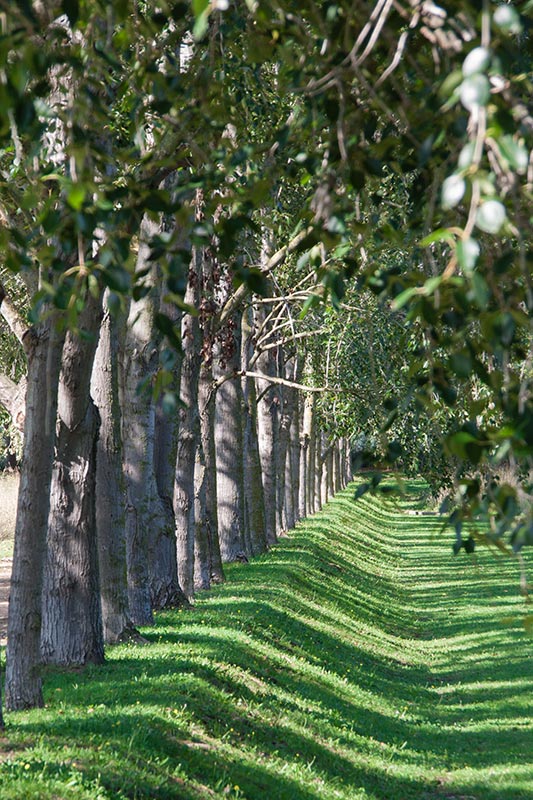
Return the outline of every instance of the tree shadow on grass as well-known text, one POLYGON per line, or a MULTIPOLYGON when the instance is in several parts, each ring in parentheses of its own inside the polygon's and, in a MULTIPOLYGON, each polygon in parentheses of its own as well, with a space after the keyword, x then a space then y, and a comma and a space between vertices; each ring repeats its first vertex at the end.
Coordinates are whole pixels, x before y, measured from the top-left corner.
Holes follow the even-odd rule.
MULTIPOLYGON (((362 501, 358 511, 346 494, 265 556, 244 567, 229 567, 230 581, 201 598, 193 611, 160 613, 158 627, 145 633, 153 648, 118 647, 107 666, 91 667, 76 677, 77 687, 69 692, 68 704, 61 705, 61 673, 50 671, 46 686, 54 722, 49 734, 56 747, 81 747, 76 759, 90 778, 98 774, 107 791, 125 798, 185 798, 239 796, 255 800, 313 800, 335 790, 346 800, 360 796, 375 800, 426 800, 469 797, 478 800, 532 800, 527 777, 533 778, 531 759, 532 721, 527 697, 532 687, 531 662, 515 628, 499 629, 488 611, 492 598, 506 586, 506 580, 482 575, 461 591, 456 565, 441 544, 421 539, 438 526, 413 517, 406 522, 388 507, 378 508, 362 501), (349 529, 358 513, 358 532, 349 529), (90 704, 94 713, 79 715, 90 704)), ((38 739, 43 725, 29 717, 20 725, 28 735, 38 739)))

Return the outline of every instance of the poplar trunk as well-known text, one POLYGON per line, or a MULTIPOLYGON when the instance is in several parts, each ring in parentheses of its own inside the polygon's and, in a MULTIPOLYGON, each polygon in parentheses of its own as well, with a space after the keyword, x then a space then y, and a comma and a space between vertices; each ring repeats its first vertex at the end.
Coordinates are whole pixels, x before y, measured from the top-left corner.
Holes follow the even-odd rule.
POLYGON ((96 521, 96 451, 99 426, 99 414, 90 396, 90 382, 102 316, 101 299, 88 295, 79 319, 82 334, 68 332, 63 349, 58 395, 58 427, 50 496, 50 510, 43 587, 41 653, 44 663, 79 666, 89 663, 102 663, 104 659, 104 646, 100 594, 96 521))
POLYGON ((55 316, 50 317, 25 335, 25 348, 28 362, 23 451, 18 500, 10 594, 6 659, 5 702, 7 710, 16 710, 43 706, 42 684, 40 672, 40 650, 43 566, 45 557, 50 503, 50 491, 53 463, 57 406, 57 393, 63 340, 54 329, 55 316))

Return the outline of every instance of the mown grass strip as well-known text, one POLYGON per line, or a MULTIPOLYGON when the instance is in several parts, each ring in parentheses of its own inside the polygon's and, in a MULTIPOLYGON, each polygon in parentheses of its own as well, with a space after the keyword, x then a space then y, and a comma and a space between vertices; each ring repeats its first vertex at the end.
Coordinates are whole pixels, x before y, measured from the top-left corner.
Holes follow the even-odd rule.
POLYGON ((354 503, 352 486, 253 564, 230 566, 227 583, 200 597, 193 611, 159 613, 156 629, 145 630, 150 646, 120 646, 109 651, 107 665, 78 673, 51 671, 46 676, 46 709, 8 716, 9 728, 0 742, 0 800, 25 799, 200 798, 395 800, 467 799, 516 800, 533 797, 533 643, 523 630, 524 605, 518 594, 517 565, 482 551, 474 561, 464 553, 455 559, 435 517, 407 515, 406 511, 422 504, 422 486, 412 483, 407 499, 386 502, 368 496, 354 503))

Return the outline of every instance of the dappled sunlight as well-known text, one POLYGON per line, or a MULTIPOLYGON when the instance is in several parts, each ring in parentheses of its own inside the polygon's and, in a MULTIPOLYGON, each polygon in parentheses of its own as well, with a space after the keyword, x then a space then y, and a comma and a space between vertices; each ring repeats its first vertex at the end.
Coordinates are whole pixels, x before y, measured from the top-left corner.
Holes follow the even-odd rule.
POLYGON ((282 800, 330 798, 349 800, 425 800, 442 797, 507 800, 529 799, 533 768, 530 757, 533 727, 531 645, 520 624, 524 612, 511 569, 500 570, 503 563, 481 554, 483 580, 476 569, 463 569, 443 538, 427 536, 400 507, 367 497, 355 504, 349 488, 281 541, 279 545, 247 565, 228 565, 228 582, 199 596, 193 609, 158 612, 155 627, 142 631, 150 646, 122 645, 109 650, 107 664, 75 675, 51 669, 47 674, 47 709, 17 717, 17 737, 32 743, 32 753, 21 756, 35 770, 44 768, 68 775, 71 763, 107 797, 200 798, 231 796, 282 800), (60 763, 53 747, 65 749, 60 763))

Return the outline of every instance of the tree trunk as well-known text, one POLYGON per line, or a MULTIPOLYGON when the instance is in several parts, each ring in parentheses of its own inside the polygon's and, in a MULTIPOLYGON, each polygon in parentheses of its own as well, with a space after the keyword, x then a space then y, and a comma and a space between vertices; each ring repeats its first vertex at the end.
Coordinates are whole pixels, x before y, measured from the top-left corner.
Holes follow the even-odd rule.
POLYGON ((322 435, 320 431, 316 431, 315 438, 315 480, 314 493, 315 497, 314 499, 315 511, 321 510, 322 506, 322 473, 323 469, 322 444, 322 435))
MULTIPOLYGON (((190 314, 185 314, 182 323, 182 341, 183 353, 180 386, 179 430, 174 494, 174 506, 176 533, 178 573, 179 584, 188 600, 192 602, 194 595, 195 499, 195 467, 198 455, 197 451, 200 445, 200 424, 198 406, 198 389, 201 355, 201 341, 198 317, 190 314)), ((193 251, 185 302, 197 309, 199 305, 199 291, 203 254, 201 250, 193 251)))
POLYGON ((345 438, 344 441, 345 446, 344 455, 344 467, 345 485, 347 485, 351 482, 352 478, 351 453, 351 447, 349 438, 345 438))
POLYGON ((116 319, 106 311, 101 327, 91 382, 91 391, 100 415, 100 431, 97 446, 96 485, 96 522, 103 626, 105 643, 111 644, 139 636, 130 619, 127 586, 125 527, 125 493, 122 467, 121 413, 118 390, 118 351, 116 319))
POLYGON ((299 514, 300 519, 304 519, 309 513, 307 484, 308 486, 308 468, 309 456, 308 456, 310 437, 310 427, 312 419, 312 405, 310 408, 310 403, 312 403, 312 395, 306 394, 303 399, 302 428, 300 434, 300 452, 299 457, 300 461, 299 478, 299 498, 298 502, 299 514))
POLYGON ((341 490, 342 486, 342 479, 341 474, 342 470, 340 450, 339 444, 339 440, 337 438, 334 443, 333 460, 333 486, 335 494, 341 490))
POLYGON ((201 358, 198 387, 198 407, 200 423, 200 445, 198 449, 195 466, 195 586, 208 589, 212 582, 220 583, 224 581, 224 576, 218 531, 218 517, 215 434, 216 396, 213 377, 213 352, 215 337, 214 315, 216 311, 217 273, 215 258, 207 250, 202 261, 201 284, 199 303, 199 320, 201 336, 201 358))
POLYGON ((180 587, 178 579, 175 525, 175 519, 173 507, 173 497, 177 451, 178 415, 165 412, 160 402, 156 406, 155 428, 154 459, 155 479, 160 511, 159 519, 154 538, 150 541, 149 576, 152 609, 160 609, 187 605, 188 601, 180 587))
MULTIPOLYGON (((243 411, 243 458, 244 486, 245 514, 245 528, 250 550, 253 555, 257 555, 267 549, 265 505, 262 478, 262 474, 257 433, 257 402, 255 380, 245 375, 242 379, 243 411)), ((243 372, 247 371, 252 351, 252 328, 249 309, 243 313, 242 322, 241 364, 243 372)))
POLYGON ((300 404, 297 391, 294 398, 294 405, 290 431, 289 457, 286 468, 288 469, 289 481, 286 480, 286 488, 287 528, 291 529, 300 518, 299 507, 300 471, 300 442, 299 438, 300 420, 300 404))
POLYGON ((214 374, 216 379, 229 376, 235 376, 225 380, 218 388, 216 400, 215 431, 217 476, 218 517, 220 549, 223 562, 229 562, 237 560, 247 560, 246 544, 244 538, 244 493, 242 415, 242 388, 238 376, 241 360, 239 311, 236 311, 219 334, 220 341, 214 359, 214 374))
MULTIPOLYGON (((276 509, 276 470, 278 466, 278 456, 279 392, 276 386, 271 384, 267 379, 258 378, 256 383, 258 400, 257 405, 258 433, 259 450, 261 462, 265 503, 266 531, 268 544, 275 544, 277 540, 276 509)), ((256 359, 257 371, 269 377, 277 375, 275 349, 268 349, 258 355, 256 359)), ((260 304, 254 309, 256 337, 265 334, 267 308, 266 304, 260 304)))
POLYGON ((42 685, 40 671, 40 649, 43 567, 46 550, 57 406, 57 393, 63 341, 54 329, 55 317, 51 316, 34 330, 30 330, 24 338, 28 362, 23 452, 18 501, 10 595, 5 679, 6 707, 11 710, 43 706, 42 685))
MULTIPOLYGON (((122 363, 122 401, 123 417, 122 432, 124 456, 124 471, 126 490, 126 552, 129 606, 132 620, 135 625, 149 625, 153 623, 150 579, 151 575, 150 556, 153 551, 153 541, 157 539, 164 516, 160 511, 155 479, 154 458, 155 408, 150 386, 150 378, 156 371, 158 364, 158 354, 154 322, 154 315, 159 303, 155 293, 131 302, 123 346, 124 352, 122 363), (140 385, 144 382, 145 389, 140 390, 140 385)), ((149 240, 161 227, 146 216, 141 223, 137 271, 150 267, 149 257, 150 253, 149 240)), ((152 265, 147 285, 153 285, 157 279, 156 266, 152 265)))
POLYGON ((215 425, 215 393, 213 385, 211 343, 209 333, 203 329, 203 346, 204 356, 200 369, 198 389, 198 405, 200 420, 200 446, 197 451, 195 468, 195 588, 209 589, 212 581, 218 583, 224 582, 224 575, 218 535, 218 520, 216 474, 215 425))
MULTIPOLYGON (((290 437, 295 405, 297 401, 296 390, 284 385, 279 393, 281 414, 280 414, 277 475, 277 530, 287 530, 294 526, 294 516, 291 509, 290 517, 287 513, 287 497, 292 495, 292 488, 287 486, 287 480, 291 481, 290 437)), ((295 362, 293 358, 287 360, 284 366, 284 377, 288 380, 296 380, 295 362)))
POLYGON ((84 336, 69 332, 64 344, 58 395, 58 429, 51 489, 50 514, 44 575, 41 644, 41 652, 44 663, 79 666, 89 663, 103 663, 104 648, 98 565, 98 551, 96 531, 96 450, 100 416, 90 397, 90 381, 101 321, 101 299, 88 295, 78 323, 84 336))
POLYGON ((315 399, 313 394, 307 393, 304 404, 304 435, 307 441, 307 467, 306 472, 307 478, 307 482, 305 487, 307 514, 311 514, 315 512, 315 469, 316 465, 315 454, 315 447, 316 441, 315 432, 314 403, 315 399))

